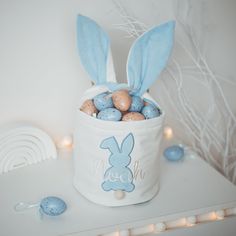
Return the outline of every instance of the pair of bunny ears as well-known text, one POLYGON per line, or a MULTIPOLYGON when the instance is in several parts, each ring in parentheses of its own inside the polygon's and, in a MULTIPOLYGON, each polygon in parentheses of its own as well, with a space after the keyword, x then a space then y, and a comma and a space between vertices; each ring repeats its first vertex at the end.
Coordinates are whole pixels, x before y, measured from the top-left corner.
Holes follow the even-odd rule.
MULTIPOLYGON (((142 35, 134 42, 129 52, 126 68, 127 70, 127 74, 128 86, 132 94, 141 96, 148 90, 158 77, 167 64, 172 48, 173 44, 175 21, 169 21, 169 22, 153 28, 142 35)), ((81 61, 85 69, 88 73, 92 81, 97 85, 106 85, 115 91, 121 85, 113 84, 116 82, 110 47, 109 37, 98 24, 89 18, 78 14, 77 23, 77 37, 79 53, 81 61)))

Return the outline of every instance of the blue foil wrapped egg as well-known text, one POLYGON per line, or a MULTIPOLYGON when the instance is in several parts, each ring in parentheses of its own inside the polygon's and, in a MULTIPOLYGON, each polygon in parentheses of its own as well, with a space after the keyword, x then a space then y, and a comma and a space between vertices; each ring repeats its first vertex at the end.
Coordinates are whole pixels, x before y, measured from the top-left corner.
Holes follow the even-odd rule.
POLYGON ((40 203, 40 211, 45 214, 51 216, 57 216, 61 214, 67 209, 67 205, 66 204, 63 200, 57 197, 52 196, 48 196, 50 197, 43 198, 41 202, 40 203))
POLYGON ((174 146, 171 146, 165 149, 163 155, 164 153, 165 158, 170 161, 177 161, 181 160, 184 156, 184 149, 181 147, 177 145, 172 145, 174 146))
POLYGON ((99 111, 103 110, 107 108, 112 108, 113 106, 113 101, 111 95, 110 97, 110 93, 106 92, 104 93, 102 93, 94 97, 93 100, 95 106, 99 111))
POLYGON ((122 113, 118 110, 114 108, 108 108, 106 109, 105 109, 99 112, 97 118, 102 120, 111 121, 120 121, 122 116, 122 113))
POLYGON ((141 97, 137 96, 132 96, 131 99, 132 97, 132 101, 130 106, 129 111, 134 112, 140 112, 142 109, 144 105, 144 103, 141 97))
POLYGON ((143 107, 141 112, 145 117, 146 119, 150 119, 160 116, 161 112, 160 111, 157 107, 152 104, 150 104, 148 105, 143 107))

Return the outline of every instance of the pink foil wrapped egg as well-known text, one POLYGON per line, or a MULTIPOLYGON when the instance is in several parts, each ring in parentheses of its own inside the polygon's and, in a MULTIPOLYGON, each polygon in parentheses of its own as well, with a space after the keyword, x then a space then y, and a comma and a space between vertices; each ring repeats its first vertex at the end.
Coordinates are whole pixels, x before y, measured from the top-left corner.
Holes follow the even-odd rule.
POLYGON ((122 111, 126 111, 128 110, 130 106, 132 101, 131 97, 128 92, 127 90, 119 90, 115 92, 112 95, 113 105, 114 103, 115 108, 116 108, 122 112, 122 111))
POLYGON ((85 113, 91 116, 95 113, 97 114, 98 111, 93 102, 91 99, 89 99, 85 101, 84 102, 81 107, 80 110, 85 113))
POLYGON ((145 120, 145 118, 141 113, 135 112, 130 112, 126 113, 122 118, 122 121, 127 121, 125 122, 130 121, 136 121, 145 120))

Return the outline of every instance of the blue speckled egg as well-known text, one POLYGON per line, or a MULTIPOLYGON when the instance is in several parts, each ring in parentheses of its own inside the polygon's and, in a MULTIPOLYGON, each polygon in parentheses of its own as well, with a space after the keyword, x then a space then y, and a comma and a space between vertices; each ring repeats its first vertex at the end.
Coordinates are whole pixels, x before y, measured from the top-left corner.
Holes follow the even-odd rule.
POLYGON ((144 105, 144 103, 141 97, 137 96, 132 96, 131 99, 132 97, 132 101, 130 106, 129 111, 134 112, 140 112, 142 109, 144 105))
POLYGON ((184 149, 181 147, 177 145, 172 145, 174 146, 171 146, 167 148, 164 150, 164 154, 165 158, 169 160, 170 161, 178 161, 182 159, 184 155, 184 149))
POLYGON ((105 109, 99 112, 97 118, 102 120, 111 121, 120 121, 122 116, 121 112, 118 110, 114 108, 108 108, 106 109, 105 109))
POLYGON ((150 104, 148 105, 143 107, 141 113, 146 117, 144 118, 148 119, 154 118, 160 116, 161 112, 160 111, 157 107, 152 104, 150 104))
POLYGON ((145 107, 146 106, 150 104, 153 104, 151 105, 156 106, 154 102, 152 100, 145 98, 143 99, 144 103, 145 107))
POLYGON ((41 211, 47 215, 54 216, 60 215, 61 214, 66 210, 67 206, 65 202, 61 199, 57 197, 51 196, 43 199, 42 200, 40 204, 40 207, 41 211))
POLYGON ((103 110, 107 108, 112 108, 113 106, 113 102, 111 96, 108 95, 111 95, 107 92, 103 93, 102 93, 94 97, 93 100, 95 106, 99 111, 103 110))

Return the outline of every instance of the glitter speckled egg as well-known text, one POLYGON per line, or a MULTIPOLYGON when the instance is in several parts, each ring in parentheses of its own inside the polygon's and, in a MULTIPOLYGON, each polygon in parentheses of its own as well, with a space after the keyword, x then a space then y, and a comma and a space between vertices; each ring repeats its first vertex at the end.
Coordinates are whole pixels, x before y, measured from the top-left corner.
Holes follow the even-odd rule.
POLYGON ((131 104, 132 99, 127 90, 119 90, 117 91, 112 94, 112 98, 114 106, 119 110, 122 111, 127 111, 129 108, 131 104))
POLYGON ((141 111, 143 115, 144 115, 146 119, 150 119, 160 116, 160 114, 161 114, 159 109, 155 106, 151 104, 148 105, 143 107, 142 111, 141 111))
POLYGON ((145 118, 141 113, 135 112, 129 112, 122 117, 122 121, 127 121, 125 122, 130 121, 136 121, 145 120, 145 118))
POLYGON ((99 112, 97 118, 102 120, 111 121, 120 121, 122 116, 121 112, 118 110, 114 108, 108 108, 106 109, 105 109, 99 112))
POLYGON ((144 103, 141 97, 137 96, 132 96, 131 99, 132 97, 132 101, 130 106, 129 111, 134 112, 140 112, 142 109, 144 105, 144 103))
POLYGON ((100 111, 105 109, 108 108, 112 108, 113 106, 113 102, 111 97, 109 93, 107 92, 103 93, 102 93, 94 97, 94 99, 93 99, 95 107, 100 111))
POLYGON ((85 101, 84 102, 81 107, 80 110, 85 113, 91 116, 95 113, 99 112, 98 111, 93 102, 91 99, 89 99, 85 101))
POLYGON ((184 155, 184 149, 181 147, 177 145, 172 145, 174 146, 171 146, 165 149, 163 155, 164 153, 164 155, 166 158, 167 159, 170 161, 178 161, 182 159, 184 155))
POLYGON ((149 99, 145 98, 143 99, 144 103, 144 106, 147 106, 151 104, 151 105, 156 106, 154 102, 149 99))
POLYGON ((67 207, 65 202, 61 199, 57 197, 51 196, 49 197, 43 198, 40 204, 40 209, 43 210, 41 211, 47 215, 54 216, 56 216, 62 214, 66 209, 67 207))

